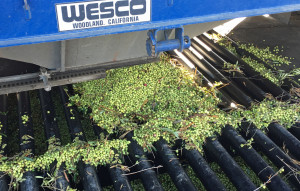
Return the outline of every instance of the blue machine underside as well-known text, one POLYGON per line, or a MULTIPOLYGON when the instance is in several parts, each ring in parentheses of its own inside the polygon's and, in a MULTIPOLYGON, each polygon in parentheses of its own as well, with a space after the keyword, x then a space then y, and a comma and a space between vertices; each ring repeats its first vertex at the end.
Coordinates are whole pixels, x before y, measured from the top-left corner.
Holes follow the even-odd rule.
MULTIPOLYGON (((184 25, 208 22, 228 19, 245 16, 251 16, 283 12, 288 12, 296 10, 300 10, 300 0, 230 0, 217 0, 213 1, 209 0, 151 0, 144 0, 151 3, 151 16, 150 21, 92 28, 80 30, 59 31, 56 9, 56 5, 60 3, 68 3, 79 2, 75 0, 49 0, 45 1, 37 0, 0 0, 1 11, 0 16, 1 23, 0 28, 0 47, 4 47, 37 43, 66 40, 70 39, 91 37, 104 35, 156 29, 161 30, 168 28, 179 28, 184 25)), ((118 0, 123 4, 130 3, 130 0, 118 0)), ((136 0, 137 3, 143 1, 136 0)), ((87 1, 78 1, 82 3, 87 1)))

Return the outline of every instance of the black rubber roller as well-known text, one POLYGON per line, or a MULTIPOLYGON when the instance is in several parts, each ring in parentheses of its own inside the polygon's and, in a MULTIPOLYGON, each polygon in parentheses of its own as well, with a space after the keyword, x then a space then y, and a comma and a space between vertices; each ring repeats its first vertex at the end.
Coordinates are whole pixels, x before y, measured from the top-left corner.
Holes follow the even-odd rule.
MULTIPOLYGON (((20 147, 21 152, 28 150, 32 151, 29 157, 33 157, 34 155, 34 139, 33 139, 29 137, 33 137, 33 127, 31 115, 30 102, 29 93, 27 92, 22 92, 17 94, 18 105, 19 125, 20 147)), ((39 189, 38 183, 36 179, 36 173, 32 171, 28 172, 25 172, 23 176, 24 180, 20 183, 21 191, 38 191, 39 189)))
POLYGON ((203 184, 207 191, 214 191, 216 190, 221 191, 225 191, 226 189, 217 176, 212 170, 207 163, 198 150, 194 149, 192 150, 188 150, 184 149, 183 151, 183 155, 186 160, 188 161, 190 165, 193 169, 196 174, 203 184))
POLYGON ((132 189, 128 179, 126 176, 124 171, 118 167, 111 167, 109 168, 109 172, 111 179, 112 179, 115 191, 132 191, 132 189))
MULTIPOLYGON (((52 99, 51 92, 48 92, 40 88, 39 92, 39 96, 41 107, 44 124, 45 134, 48 141, 53 136, 56 138, 60 140, 61 139, 56 118, 55 119, 56 116, 52 99)), ((55 190, 62 191, 66 191, 70 185, 68 181, 64 172, 64 164, 62 164, 57 171, 57 178, 55 184, 56 182, 54 191, 55 190)), ((55 166, 55 163, 51 165, 50 169, 53 169, 53 166, 55 166)))
POLYGON ((145 190, 150 191, 163 191, 163 189, 154 170, 153 169, 153 165, 151 165, 149 161, 145 156, 145 154, 142 148, 137 142, 132 139, 132 133, 127 133, 126 137, 130 142, 128 149, 130 158, 136 162, 138 162, 137 163, 136 167, 139 172, 138 175, 142 182, 145 189, 145 190))
POLYGON ((234 63, 238 63, 241 67, 244 73, 250 78, 264 90, 264 91, 269 92, 275 97, 279 100, 288 100, 291 98, 290 94, 269 80, 265 78, 262 77, 259 72, 257 72, 245 62, 242 59, 238 58, 229 51, 206 37, 207 36, 201 35, 199 35, 198 38, 205 43, 210 47, 217 53, 223 57, 227 62, 234 63))
POLYGON ((165 140, 161 139, 153 145, 157 148, 157 152, 162 163, 164 167, 167 171, 178 190, 183 191, 196 191, 197 189, 193 184, 192 182, 182 167, 178 159, 178 158, 169 147, 166 142, 165 140))
MULTIPOLYGON (((270 179, 268 178, 272 176, 277 173, 271 169, 271 168, 253 148, 249 148, 249 146, 241 146, 246 144, 247 142, 246 140, 235 131, 233 127, 226 125, 222 132, 222 135, 230 144, 234 149, 244 160, 250 168, 254 171, 261 180, 262 182, 266 182, 270 179)), ((265 185, 271 190, 274 191, 281 191, 283 190, 288 191, 292 191, 288 185, 278 176, 274 176, 270 182, 265 185)))
POLYGON ((255 128, 255 126, 247 122, 242 122, 241 126, 244 132, 246 132, 246 137, 249 138, 253 138, 254 140, 254 146, 262 152, 279 168, 284 167, 284 173, 294 186, 300 188, 300 184, 299 182, 300 178, 299 174, 295 173, 295 171, 300 171, 300 169, 287 154, 282 151, 267 135, 260 130, 255 128))
POLYGON ((206 141, 205 148, 208 153, 208 155, 212 157, 220 166, 225 173, 236 188, 241 191, 252 191, 256 189, 256 187, 248 177, 225 149, 219 142, 216 138, 215 140, 212 138, 208 138, 206 141))
POLYGON ((300 160, 300 141, 294 136, 286 129, 279 124, 277 123, 271 123, 268 127, 268 135, 274 142, 283 147, 284 146, 288 149, 289 153, 293 155, 297 160, 300 160))
MULTIPOLYGON (((0 130, 0 134, 5 135, 7 135, 7 95, 0 95, 0 123, 1 127, 0 130)), ((0 190, 3 191, 7 191, 8 189, 8 177, 1 172, 0 173, 0 190)), ((7 152, 7 147, 3 148, 2 149, 3 144, 7 144, 7 136, 2 136, 2 140, 0 144, 0 154, 6 156, 7 152)))
MULTIPOLYGON (((68 106, 69 101, 68 97, 66 93, 62 87, 59 87, 60 93, 61 98, 64 109, 65 115, 72 140, 74 140, 77 136, 81 141, 86 141, 85 135, 84 135, 81 123, 78 112, 77 107, 73 106, 68 106)), ((80 176, 82 181, 81 181, 84 188, 84 190, 94 191, 98 191, 102 190, 101 186, 95 167, 84 163, 85 162, 79 161, 78 164, 78 168, 80 176)))
POLYGON ((293 125, 292 126, 292 127, 288 129, 299 141, 300 139, 300 122, 298 122, 293 125))

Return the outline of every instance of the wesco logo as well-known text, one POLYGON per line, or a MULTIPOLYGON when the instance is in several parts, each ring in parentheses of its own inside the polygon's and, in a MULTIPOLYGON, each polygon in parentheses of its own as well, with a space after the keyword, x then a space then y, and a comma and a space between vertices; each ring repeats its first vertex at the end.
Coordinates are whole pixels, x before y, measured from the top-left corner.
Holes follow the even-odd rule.
POLYGON ((104 0, 100 1, 96 1, 82 2, 63 4, 57 4, 56 7, 58 23, 60 31, 82 29, 113 25, 131 23, 150 21, 151 13, 150 15, 151 5, 150 0, 104 0))

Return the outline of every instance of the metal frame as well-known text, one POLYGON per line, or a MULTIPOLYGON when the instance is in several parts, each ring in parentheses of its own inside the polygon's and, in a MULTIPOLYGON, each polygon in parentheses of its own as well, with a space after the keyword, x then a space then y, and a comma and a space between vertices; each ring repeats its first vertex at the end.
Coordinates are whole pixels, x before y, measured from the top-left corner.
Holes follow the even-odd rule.
MULTIPOLYGON (((130 59, 117 62, 113 62, 103 63, 103 64, 90 67, 84 67, 73 70, 62 72, 50 72, 48 82, 49 87, 62 86, 60 85, 71 84, 86 81, 93 80, 106 77, 106 70, 114 68, 118 68, 123 67, 137 65, 158 61, 158 58, 142 57, 140 58, 130 59)), ((0 95, 31 90, 38 89, 47 88, 43 81, 40 77, 42 73, 33 73, 29 74, 26 74, 14 76, 4 77, 0 78, 0 95)))

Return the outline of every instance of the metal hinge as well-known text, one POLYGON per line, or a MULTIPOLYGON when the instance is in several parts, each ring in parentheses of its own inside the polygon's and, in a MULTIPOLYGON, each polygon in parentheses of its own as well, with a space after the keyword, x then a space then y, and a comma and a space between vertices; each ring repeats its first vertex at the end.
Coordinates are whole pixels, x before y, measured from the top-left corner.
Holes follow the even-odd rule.
POLYGON ((148 31, 148 37, 149 37, 146 42, 146 46, 148 55, 151 56, 156 56, 161 52, 168 51, 176 49, 181 52, 185 49, 190 47, 191 43, 190 39, 188 36, 184 36, 184 28, 182 27, 177 27, 179 28, 164 29, 165 34, 166 33, 170 31, 175 29, 175 38, 173 39, 168 39, 168 35, 165 35, 165 40, 161 41, 157 41, 157 32, 161 30, 155 29, 148 31))

